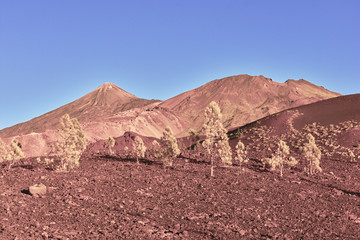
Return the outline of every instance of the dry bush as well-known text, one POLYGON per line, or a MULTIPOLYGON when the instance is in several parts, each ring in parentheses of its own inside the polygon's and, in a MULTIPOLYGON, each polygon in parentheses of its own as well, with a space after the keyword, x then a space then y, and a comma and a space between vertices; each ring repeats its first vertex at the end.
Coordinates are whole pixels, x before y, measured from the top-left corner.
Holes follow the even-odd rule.
POLYGON ((49 168, 51 169, 55 169, 56 168, 54 159, 52 158, 45 157, 45 158, 38 157, 36 160, 38 162, 36 163, 43 164, 49 168))
POLYGON ((177 142, 177 140, 174 135, 172 129, 168 126, 164 129, 163 135, 160 140, 161 150, 159 154, 159 156, 163 162, 166 166, 172 166, 173 164, 173 158, 174 158, 180 154, 180 151, 177 142))
POLYGON ((351 149, 347 149, 348 156, 350 157, 350 161, 352 162, 356 162, 356 157, 354 153, 351 149))
POLYGON ((310 175, 314 174, 317 171, 322 172, 322 168, 320 166, 321 152, 317 146, 315 142, 315 138, 309 133, 306 137, 308 141, 308 142, 304 144, 303 150, 307 164, 306 162, 305 172, 310 175))
POLYGON ((203 147, 208 151, 206 152, 210 155, 211 165, 211 176, 214 176, 213 169, 214 171, 214 162, 216 158, 220 158, 223 164, 227 164, 232 165, 232 154, 231 149, 229 145, 229 141, 228 137, 226 133, 227 132, 220 121, 222 116, 220 108, 216 102, 212 101, 209 105, 205 110, 205 122, 203 126, 203 131, 205 132, 206 138, 203 143, 203 147))
POLYGON ((79 166, 79 161, 81 156, 83 152, 86 148, 86 141, 85 137, 84 132, 80 124, 76 118, 72 119, 70 117, 67 113, 64 116, 60 118, 60 122, 59 137, 57 141, 54 146, 55 154, 60 160, 59 170, 69 170, 75 167, 79 166))
POLYGON ((144 144, 143 139, 136 135, 135 140, 133 143, 133 151, 136 158, 137 164, 139 164, 139 158, 143 158, 145 157, 146 147, 144 144))

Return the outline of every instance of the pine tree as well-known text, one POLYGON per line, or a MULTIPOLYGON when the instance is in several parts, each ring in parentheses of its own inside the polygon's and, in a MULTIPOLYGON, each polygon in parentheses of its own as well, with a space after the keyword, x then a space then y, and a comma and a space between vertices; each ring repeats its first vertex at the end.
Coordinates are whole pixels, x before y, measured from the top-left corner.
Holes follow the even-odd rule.
POLYGON ((139 158, 143 158, 145 157, 146 147, 144 144, 143 139, 136 135, 135 140, 133 143, 133 149, 135 157, 136 157, 137 163, 139 166, 139 158))
POLYGON ((278 163, 280 167, 280 175, 282 178, 283 174, 283 170, 284 162, 287 156, 290 152, 290 150, 288 146, 284 141, 280 140, 278 145, 277 154, 276 158, 278 159, 278 163))
POLYGON ((212 101, 209 105, 205 110, 205 122, 203 126, 203 131, 205 132, 206 138, 204 142, 203 141, 203 146, 207 151, 210 156, 211 166, 211 176, 214 176, 214 160, 218 157, 222 160, 223 164, 232 164, 232 154, 230 146, 229 147, 228 137, 226 133, 226 129, 223 126, 220 120, 222 116, 220 108, 216 102, 212 101))
POLYGON ((248 158, 246 157, 247 151, 245 149, 245 145, 239 140, 236 146, 236 155, 235 160, 239 161, 239 166, 241 170, 241 166, 243 162, 244 163, 248 162, 248 158))
POLYGON ((288 145, 282 140, 280 140, 278 144, 278 147, 275 154, 276 155, 269 159, 268 158, 268 162, 272 169, 274 169, 277 167, 281 168, 280 169, 280 175, 282 178, 283 174, 283 169, 284 165, 293 166, 294 166, 298 163, 295 158, 287 156, 290 154, 290 150, 288 145))
POLYGON ((60 159, 61 163, 60 165, 60 169, 65 170, 73 169, 74 167, 79 166, 79 161, 81 156, 83 152, 86 148, 86 140, 84 132, 80 124, 76 118, 72 119, 70 117, 67 113, 64 116, 60 118, 60 126, 59 133, 60 137, 57 142, 55 146, 56 154, 60 159))
POLYGON ((305 167, 305 171, 310 175, 314 174, 316 170, 317 171, 322 172, 322 168, 320 166, 321 152, 318 147, 317 147, 315 142, 315 138, 309 133, 306 137, 308 141, 308 143, 305 143, 304 148, 303 146, 303 151, 305 155, 305 158, 307 162, 307 167, 305 167))
POLYGON ((168 126, 164 129, 163 135, 160 140, 161 150, 161 157, 165 164, 169 166, 172 166, 173 162, 173 158, 174 158, 181 153, 178 147, 177 140, 174 135, 172 129, 168 126))

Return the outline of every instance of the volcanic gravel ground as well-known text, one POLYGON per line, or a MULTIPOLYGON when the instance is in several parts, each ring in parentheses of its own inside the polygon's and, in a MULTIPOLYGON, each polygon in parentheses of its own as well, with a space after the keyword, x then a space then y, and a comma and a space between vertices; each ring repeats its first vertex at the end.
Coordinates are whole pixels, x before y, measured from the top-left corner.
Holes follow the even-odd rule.
POLYGON ((135 162, 101 158, 95 159, 82 159, 80 168, 67 172, 59 172, 47 170, 42 166, 29 160, 9 170, 5 166, 1 167, 0 186, 0 239, 192 239, 360 239, 360 190, 358 185, 359 167, 358 163, 350 164, 328 162, 339 168, 330 173, 327 169, 323 173, 313 177, 308 177, 302 172, 287 169, 284 173, 284 178, 280 178, 278 172, 262 171, 254 160, 250 161, 244 171, 240 172, 238 167, 216 167, 214 178, 209 177, 210 165, 195 163, 184 163, 183 159, 176 160, 173 168, 165 168, 158 164, 146 164, 142 162, 138 167, 135 162), (29 186, 40 182, 47 186, 48 191, 45 197, 32 197, 28 191, 29 186))

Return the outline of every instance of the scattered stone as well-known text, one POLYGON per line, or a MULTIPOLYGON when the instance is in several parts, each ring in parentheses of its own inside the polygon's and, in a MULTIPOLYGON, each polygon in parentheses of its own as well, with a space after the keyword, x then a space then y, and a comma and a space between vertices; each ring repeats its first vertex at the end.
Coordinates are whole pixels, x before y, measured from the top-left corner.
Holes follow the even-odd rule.
POLYGON ((47 188, 44 184, 40 183, 41 184, 36 184, 32 186, 29 187, 29 191, 32 196, 37 197, 44 197, 46 195, 47 189, 47 188))
POLYGON ((335 188, 333 190, 337 196, 339 196, 343 195, 343 192, 342 191, 335 188))

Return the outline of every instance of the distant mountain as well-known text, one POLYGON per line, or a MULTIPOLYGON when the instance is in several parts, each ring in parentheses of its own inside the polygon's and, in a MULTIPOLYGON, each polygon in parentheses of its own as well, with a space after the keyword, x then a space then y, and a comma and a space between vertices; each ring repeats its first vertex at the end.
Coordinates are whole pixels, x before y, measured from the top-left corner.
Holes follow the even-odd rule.
POLYGON ((204 110, 211 101, 216 101, 220 106, 224 115, 223 122, 227 128, 237 127, 279 111, 329 98, 341 95, 303 80, 289 80, 284 83, 278 83, 262 76, 239 75, 213 81, 193 90, 181 94, 165 101, 141 99, 110 83, 106 83, 84 96, 73 102, 26 122, 1 130, 0 136, 9 142, 12 137, 16 137, 21 141, 27 156, 38 156, 47 152, 49 143, 56 140, 60 117, 67 113, 73 118, 78 118, 83 127, 89 142, 93 142, 113 136, 118 137, 129 131, 150 137, 160 137, 165 127, 169 125, 177 136, 186 136, 190 127, 199 130, 203 122, 204 110))
POLYGON ((24 123, 18 124, 9 128, 4 129, 0 131, 0 136, 8 137, 28 134, 33 133, 42 133, 49 129, 54 129, 58 127, 60 117, 67 113, 73 118, 77 118, 82 123, 96 122, 126 111, 136 108, 142 107, 154 103, 159 102, 159 100, 148 100, 139 98, 131 94, 111 83, 105 83, 88 94, 76 100, 57 109, 33 119, 24 123))
POLYGON ((160 104, 161 107, 167 108, 186 118, 188 125, 199 130, 204 120, 203 114, 204 110, 211 101, 216 101, 219 105, 223 113, 223 119, 224 125, 228 128, 240 126, 266 116, 283 110, 329 98, 340 96, 340 94, 333 92, 304 80, 289 80, 284 83, 279 83, 263 76, 239 75, 212 81, 200 87, 174 97, 160 104))

